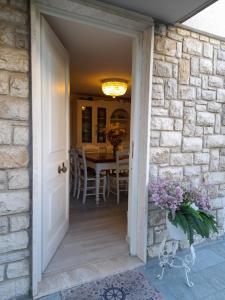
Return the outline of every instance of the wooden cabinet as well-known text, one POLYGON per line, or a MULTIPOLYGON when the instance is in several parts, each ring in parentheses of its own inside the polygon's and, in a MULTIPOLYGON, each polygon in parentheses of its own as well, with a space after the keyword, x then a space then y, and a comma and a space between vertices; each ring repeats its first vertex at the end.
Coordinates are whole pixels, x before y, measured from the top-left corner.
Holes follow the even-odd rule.
POLYGON ((76 128, 74 133, 71 134, 77 134, 74 138, 77 147, 91 145, 102 146, 100 145, 110 146, 110 144, 107 140, 104 129, 110 126, 111 123, 119 123, 121 127, 126 130, 126 135, 123 142, 125 145, 129 144, 130 126, 130 103, 128 102, 125 103, 114 100, 76 100, 76 128))

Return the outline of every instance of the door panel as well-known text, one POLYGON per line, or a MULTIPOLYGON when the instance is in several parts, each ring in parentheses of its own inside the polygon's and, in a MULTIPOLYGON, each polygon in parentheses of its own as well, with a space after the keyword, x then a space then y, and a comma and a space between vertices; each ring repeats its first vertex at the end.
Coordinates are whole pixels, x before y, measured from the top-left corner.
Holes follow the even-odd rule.
POLYGON ((42 271, 46 268, 48 264, 58 247, 68 229, 69 223, 69 160, 68 156, 69 146, 69 65, 68 54, 61 43, 44 18, 42 18, 41 44, 42 56, 42 106, 43 110, 42 133, 42 185, 43 189, 42 194, 43 207, 42 216, 42 271), (66 172, 58 173, 58 166, 62 167, 63 162, 67 169, 66 172))

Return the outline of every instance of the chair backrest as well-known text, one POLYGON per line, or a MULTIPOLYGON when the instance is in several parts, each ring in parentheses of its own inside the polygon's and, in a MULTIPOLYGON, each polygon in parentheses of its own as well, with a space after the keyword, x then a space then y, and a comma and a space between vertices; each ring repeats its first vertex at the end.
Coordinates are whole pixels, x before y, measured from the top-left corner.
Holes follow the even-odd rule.
POLYGON ((77 153, 76 149, 72 148, 69 152, 70 158, 70 169, 71 175, 76 176, 77 176, 78 164, 78 160, 77 153))
POLYGON ((129 152, 127 151, 121 152, 117 151, 116 154, 116 170, 118 175, 121 172, 129 171, 129 152))
POLYGON ((78 161, 79 167, 79 174, 81 174, 81 170, 82 171, 85 178, 87 177, 87 165, 85 151, 84 149, 80 150, 77 150, 78 161))

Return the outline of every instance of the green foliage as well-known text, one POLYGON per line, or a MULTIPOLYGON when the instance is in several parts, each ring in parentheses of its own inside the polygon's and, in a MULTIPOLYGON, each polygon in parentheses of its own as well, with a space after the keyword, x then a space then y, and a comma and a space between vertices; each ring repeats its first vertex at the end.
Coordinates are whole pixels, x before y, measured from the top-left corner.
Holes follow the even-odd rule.
POLYGON ((174 218, 173 219, 172 214, 170 210, 168 217, 170 221, 173 225, 177 226, 179 225, 187 235, 190 245, 193 244, 194 240, 194 234, 198 234, 204 238, 208 238, 211 232, 212 233, 218 232, 217 225, 214 216, 213 216, 209 213, 205 211, 199 210, 197 210, 193 208, 188 204, 183 204, 185 205, 181 205, 180 209, 176 210, 174 218))

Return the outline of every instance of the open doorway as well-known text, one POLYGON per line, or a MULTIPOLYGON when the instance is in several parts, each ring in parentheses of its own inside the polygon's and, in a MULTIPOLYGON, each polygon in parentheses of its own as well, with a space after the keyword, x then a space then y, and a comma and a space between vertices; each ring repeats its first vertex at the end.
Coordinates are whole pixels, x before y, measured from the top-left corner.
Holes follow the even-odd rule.
MULTIPOLYGON (((151 19, 128 11, 113 10, 111 7, 105 8, 98 3, 92 8, 88 5, 79 1, 66 1, 54 3, 54 9, 46 0, 45 5, 36 1, 32 3, 31 7, 32 55, 32 86, 33 170, 33 193, 32 212, 33 221, 32 250, 32 285, 33 295, 42 296, 58 290, 71 287, 84 282, 96 279, 96 273, 101 277, 129 268, 131 260, 138 262, 146 260, 147 226, 147 216, 149 143, 150 105, 153 24, 151 19), (123 240, 125 236, 129 246, 126 257, 116 255, 112 261, 100 262, 101 272, 97 272, 96 264, 92 264, 92 269, 79 268, 66 271, 44 273, 50 262, 60 245, 54 242, 63 240, 69 228, 69 196, 62 198, 63 194, 68 192, 69 182, 69 134, 69 125, 68 118, 70 113, 65 113, 68 108, 69 93, 67 91, 69 87, 69 76, 68 72, 69 67, 68 50, 64 47, 63 43, 45 20, 50 30, 45 37, 42 31, 42 25, 43 15, 50 15, 76 23, 81 23, 132 38, 132 92, 130 106, 130 142, 129 173, 128 213, 125 222, 123 240), (47 148, 53 156, 43 162, 43 145, 47 142, 47 148), (47 251, 43 251, 43 228, 50 228, 49 232, 45 239, 47 251), (50 40, 58 40, 53 48, 41 47, 44 45, 48 46, 50 40), (50 106, 43 93, 47 96, 53 94, 50 106), (49 123, 43 123, 47 116, 50 116, 49 123), (59 64, 55 63, 59 57, 63 58, 59 64), (59 156, 55 155, 59 150, 63 150, 59 156), (46 73, 41 72, 43 64, 46 73), (43 226, 45 217, 47 226, 43 226), (119 266, 119 269, 115 269, 115 265, 119 266), (45 178, 46 173, 50 178, 45 178), (48 53, 50 48, 53 52, 48 53), (50 107, 51 113, 47 112, 50 107), (55 162, 54 158, 59 158, 55 162)), ((104 204, 100 198, 99 204, 104 204)), ((91 103, 91 99, 87 99, 88 103, 91 103)))
POLYGON ((120 266, 116 266, 116 257, 129 256, 129 245, 127 240, 128 193, 129 177, 130 116, 131 111, 132 65, 132 38, 124 35, 99 28, 46 15, 45 19, 68 53, 70 74, 70 151, 71 155, 70 176, 69 228, 65 236, 44 271, 44 276, 80 268, 90 269, 90 264, 96 264, 114 260, 116 272, 120 266), (100 83, 106 78, 122 78, 128 85, 128 89, 124 95, 114 98, 104 95, 100 83), (87 183, 86 192, 82 178, 84 174, 83 164, 79 164, 79 157, 74 155, 72 151, 81 151, 83 148, 87 167, 87 183), (120 134, 117 138, 121 141, 118 145, 117 160, 109 136, 111 132, 120 134), (101 168, 98 172, 100 185, 97 196, 96 187, 96 168, 101 168), (73 170, 78 167, 80 176, 73 170), (120 179, 117 187, 117 177, 120 179), (116 174, 119 165, 120 169, 116 174), (123 155, 124 159, 119 157, 123 155))

